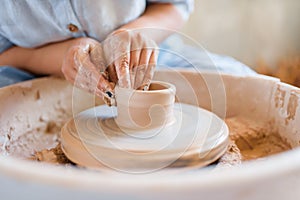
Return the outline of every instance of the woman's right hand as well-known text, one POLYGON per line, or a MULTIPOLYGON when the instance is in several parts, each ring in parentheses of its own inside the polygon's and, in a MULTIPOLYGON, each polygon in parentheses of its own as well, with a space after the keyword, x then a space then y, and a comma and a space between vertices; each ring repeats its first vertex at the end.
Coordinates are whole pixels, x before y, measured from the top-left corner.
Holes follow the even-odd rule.
POLYGON ((108 72, 107 74, 106 68, 107 68, 101 44, 95 40, 90 38, 80 38, 75 40, 75 44, 70 47, 65 56, 62 66, 62 72, 66 79, 67 80, 77 87, 85 90, 98 96, 103 98, 105 102, 109 105, 113 105, 114 95, 114 89, 115 83, 109 81, 108 72))

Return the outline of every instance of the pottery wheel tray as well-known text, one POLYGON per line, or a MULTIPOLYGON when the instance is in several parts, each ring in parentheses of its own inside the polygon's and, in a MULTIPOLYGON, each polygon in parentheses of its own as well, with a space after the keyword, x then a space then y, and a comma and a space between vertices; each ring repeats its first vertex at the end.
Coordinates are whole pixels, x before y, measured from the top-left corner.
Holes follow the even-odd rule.
MULTIPOLYGON (((25 159, 30 157, 35 153, 56 147, 60 140, 59 135, 61 127, 67 123, 75 123, 70 119, 85 118, 94 108, 97 117, 90 121, 88 126, 92 130, 94 125, 107 127, 114 121, 104 120, 97 110, 102 108, 103 102, 84 92, 75 90, 70 84, 63 80, 47 77, 25 82, 0 89, 0 141, 1 145, 0 168, 1 197, 19 199, 29 196, 35 198, 53 199, 53 194, 61 194, 55 199, 63 199, 73 197, 95 199, 101 197, 109 199, 130 199, 134 197, 144 199, 164 198, 171 199, 182 199, 188 197, 215 199, 230 199, 244 197, 248 199, 255 199, 260 193, 266 199, 282 199, 293 195, 299 198, 300 172, 300 152, 299 148, 300 134, 300 93, 299 89, 283 83, 276 79, 260 75, 248 76, 236 76, 207 73, 198 73, 190 71, 156 71, 155 80, 168 82, 176 85, 176 105, 182 104, 188 106, 198 107, 202 111, 210 111, 219 118, 227 122, 231 119, 246 119, 260 125, 264 131, 260 132, 264 138, 276 139, 278 136, 289 145, 291 149, 275 155, 255 160, 216 170, 212 167, 200 168, 193 168, 184 172, 173 173, 174 168, 167 168, 150 173, 135 175, 123 173, 111 173, 66 165, 54 165, 25 159)), ((139 146, 129 146, 126 140, 111 141, 130 151, 134 151, 139 146)), ((83 141, 91 142, 92 136, 88 135, 79 136, 77 132, 73 130, 69 136, 73 138, 82 137, 83 141)), ((153 142, 138 148, 148 151, 155 147, 153 142)), ((237 140, 239 145, 247 145, 248 140, 237 140)), ((193 142, 188 147, 188 154, 194 151, 193 142)), ((235 131, 235 124, 231 124, 229 132, 235 131)), ((103 143, 101 150, 105 147, 110 151, 110 147, 103 143)), ((248 135, 252 134, 253 129, 248 129, 248 135)), ((251 148, 243 150, 247 153, 251 152, 251 148)), ((170 147, 167 151, 177 152, 170 147)), ((177 164, 180 165, 182 160, 178 160, 177 164)), ((274 148, 282 146, 274 144, 274 148)), ((163 154, 155 158, 159 160, 163 154)), ((183 155, 187 160, 189 155, 183 155)), ((167 137, 166 133, 160 137, 167 137)), ((113 138, 113 134, 108 137, 113 138)))

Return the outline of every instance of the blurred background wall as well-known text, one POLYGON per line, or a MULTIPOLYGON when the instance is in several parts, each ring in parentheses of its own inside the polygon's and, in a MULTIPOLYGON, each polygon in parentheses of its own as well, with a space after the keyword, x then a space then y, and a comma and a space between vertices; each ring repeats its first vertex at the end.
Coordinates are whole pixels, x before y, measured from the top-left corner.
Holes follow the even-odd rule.
POLYGON ((184 33, 196 40, 207 49, 216 53, 229 55, 243 62, 252 67, 256 66, 258 62, 262 60, 272 66, 280 59, 286 56, 300 55, 300 0, 195 0, 195 7, 194 12, 190 17, 189 21, 183 29, 184 33))

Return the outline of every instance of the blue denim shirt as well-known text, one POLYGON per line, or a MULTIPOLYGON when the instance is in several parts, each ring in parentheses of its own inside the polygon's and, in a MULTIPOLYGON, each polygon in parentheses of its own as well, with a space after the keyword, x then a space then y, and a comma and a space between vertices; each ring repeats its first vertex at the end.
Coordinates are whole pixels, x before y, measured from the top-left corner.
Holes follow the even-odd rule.
POLYGON ((121 26, 139 17, 144 11, 148 3, 155 2, 168 2, 172 3, 177 7, 184 17, 187 17, 193 6, 193 0, 115 0, 2 0, 0 10, 0 53, 4 51, 13 45, 31 48, 40 46, 48 43, 62 41, 70 38, 86 36, 91 37, 99 41, 104 40, 109 33, 121 26))

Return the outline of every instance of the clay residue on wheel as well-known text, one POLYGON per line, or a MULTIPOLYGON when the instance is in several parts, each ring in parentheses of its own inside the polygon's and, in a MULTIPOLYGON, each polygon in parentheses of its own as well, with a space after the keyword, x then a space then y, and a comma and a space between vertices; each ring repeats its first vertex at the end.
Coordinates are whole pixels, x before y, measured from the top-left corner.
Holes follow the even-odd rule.
MULTIPOLYGON (((291 149, 291 146, 283 139, 279 135, 276 131, 272 131, 272 127, 259 124, 251 120, 237 117, 233 117, 225 120, 229 128, 230 136, 230 141, 226 152, 218 161, 213 164, 218 168, 228 168, 240 165, 243 161, 252 160, 265 157, 291 149)), ((46 163, 66 165, 72 164, 63 153, 60 146, 59 135, 60 130, 64 123, 63 117, 56 122, 49 120, 47 121, 41 118, 40 121, 44 122, 45 126, 23 134, 18 139, 13 139, 7 133, 7 137, 1 146, 0 153, 24 159, 28 159, 46 163)), ((198 161, 193 159, 191 163, 186 163, 185 166, 194 165, 198 161)))
POLYGON ((226 153, 215 163, 217 163, 216 167, 217 169, 230 168, 234 166, 237 166, 241 164, 242 162, 242 156, 240 150, 237 146, 234 141, 230 140, 229 143, 226 153))
MULTIPOLYGON (((291 149, 291 146, 281 138, 277 132, 271 131, 273 129, 271 127, 260 125, 254 121, 243 118, 233 117, 225 120, 229 128, 230 132, 230 141, 226 152, 218 161, 213 164, 217 169, 230 168, 234 166, 238 166, 245 161, 252 160, 276 154, 291 149)), ((37 151, 31 159, 33 159, 41 162, 45 162, 57 164, 69 164, 71 163, 64 155, 60 148, 60 145, 58 145, 54 148, 50 149, 45 149, 41 151, 37 151)), ((198 161, 194 160, 189 163, 183 164, 183 166, 189 166, 198 161)))
POLYGON ((274 98, 275 102, 275 107, 278 108, 282 108, 284 106, 284 102, 286 94, 286 91, 281 89, 280 85, 278 85, 276 90, 275 93, 274 97, 276 98, 274 98))
POLYGON ((294 120, 295 118, 296 113, 298 105, 298 96, 294 93, 292 92, 290 96, 289 101, 287 107, 287 117, 285 121, 286 126, 290 120, 294 120))
POLYGON ((58 119, 57 122, 51 121, 43 121, 44 127, 38 127, 30 131, 24 133, 17 137, 12 137, 10 132, 13 132, 13 128, 12 126, 8 133, 6 134, 3 141, 0 141, 1 146, 0 147, 0 154, 10 156, 21 158, 32 158, 36 152, 42 151, 45 149, 51 149, 59 144, 59 139, 58 135, 62 126, 66 121, 62 119, 58 119))
POLYGON ((230 118, 225 120, 230 130, 230 138, 236 145, 240 152, 242 161, 255 159, 265 157, 291 149, 291 146, 284 140, 280 136, 276 131, 271 131, 273 127, 258 124, 253 121, 242 118, 230 118))
POLYGON ((45 162, 55 164, 73 164, 64 154, 61 148, 60 143, 55 147, 50 149, 43 149, 42 151, 38 151, 34 153, 34 155, 30 158, 33 160, 35 160, 41 162, 45 162))

